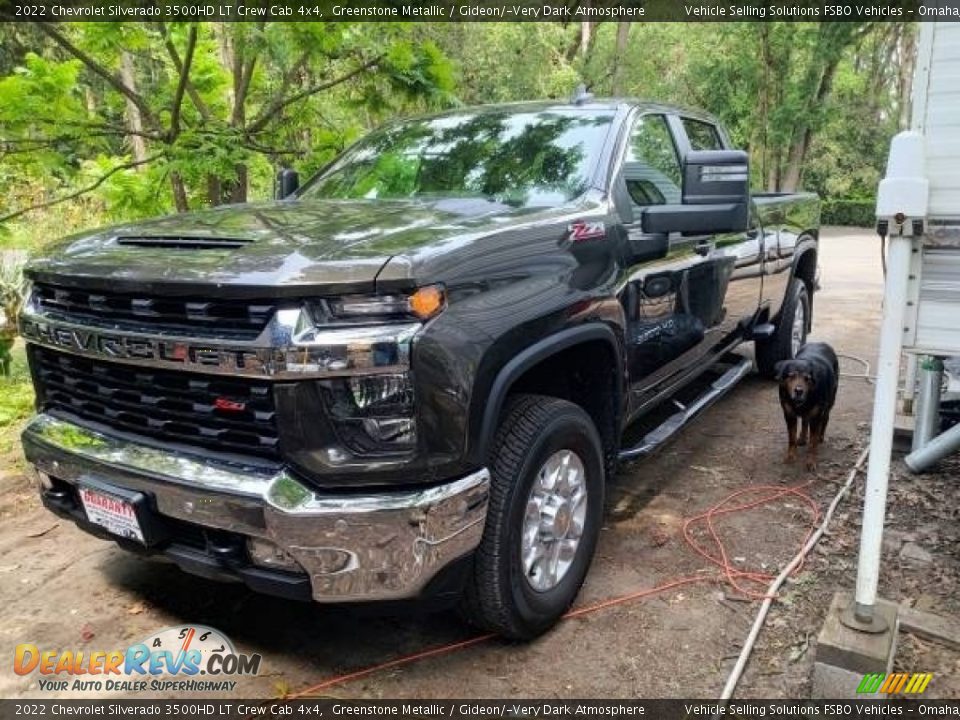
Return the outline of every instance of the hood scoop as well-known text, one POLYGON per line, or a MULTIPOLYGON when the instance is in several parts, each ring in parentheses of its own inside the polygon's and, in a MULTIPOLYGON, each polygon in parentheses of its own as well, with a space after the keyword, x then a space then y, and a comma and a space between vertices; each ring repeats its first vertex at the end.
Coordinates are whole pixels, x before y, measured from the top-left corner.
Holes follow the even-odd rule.
POLYGON ((119 236, 114 239, 118 245, 144 247, 174 249, 232 249, 242 247, 254 241, 248 238, 221 238, 205 236, 193 236, 171 235, 169 236, 119 236))

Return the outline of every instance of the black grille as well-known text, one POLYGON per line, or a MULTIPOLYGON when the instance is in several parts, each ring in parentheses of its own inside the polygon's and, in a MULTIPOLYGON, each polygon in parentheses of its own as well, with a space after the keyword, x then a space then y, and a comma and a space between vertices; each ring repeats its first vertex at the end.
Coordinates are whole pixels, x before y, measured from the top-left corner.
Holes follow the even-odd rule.
POLYGON ((66 319, 94 320, 101 324, 141 331, 159 330, 174 333, 188 333, 192 336, 217 336, 248 339, 256 337, 264 328, 276 310, 275 300, 247 300, 209 299, 165 296, 157 297, 146 294, 91 291, 37 283, 34 292, 35 300, 48 314, 66 319))
POLYGON ((63 412, 121 430, 170 442, 186 443, 227 453, 259 456, 273 458, 277 456, 277 433, 272 389, 269 383, 145 369, 86 359, 33 346, 31 353, 43 409, 63 412))

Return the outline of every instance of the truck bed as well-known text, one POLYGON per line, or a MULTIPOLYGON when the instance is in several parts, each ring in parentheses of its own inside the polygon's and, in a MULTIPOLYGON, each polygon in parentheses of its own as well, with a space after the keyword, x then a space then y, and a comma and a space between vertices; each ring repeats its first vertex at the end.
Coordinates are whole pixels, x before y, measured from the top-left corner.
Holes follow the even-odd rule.
POLYGON ((807 192, 755 192, 752 196, 762 227, 786 227, 798 233, 809 231, 815 234, 820 222, 820 200, 816 194, 807 192))

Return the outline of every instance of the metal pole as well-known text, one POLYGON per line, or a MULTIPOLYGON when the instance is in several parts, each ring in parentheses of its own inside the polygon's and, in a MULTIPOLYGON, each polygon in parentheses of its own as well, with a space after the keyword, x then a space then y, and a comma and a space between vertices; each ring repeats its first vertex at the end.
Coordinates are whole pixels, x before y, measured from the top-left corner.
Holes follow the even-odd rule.
POLYGON ((891 235, 889 246, 874 405, 873 412, 868 473, 866 483, 855 601, 852 621, 859 629, 880 632, 886 630, 885 622, 874 614, 877 592, 884 520, 891 458, 907 295, 909 269, 913 242, 911 237, 891 235))
POLYGON ((919 473, 953 453, 960 451, 960 425, 956 425, 947 431, 939 435, 921 448, 910 453, 904 460, 906 465, 915 473, 919 473))
POLYGON ((924 356, 919 365, 920 371, 919 375, 920 384, 915 415, 915 425, 911 451, 916 452, 927 445, 939 431, 939 415, 944 366, 940 358, 929 356, 924 356))

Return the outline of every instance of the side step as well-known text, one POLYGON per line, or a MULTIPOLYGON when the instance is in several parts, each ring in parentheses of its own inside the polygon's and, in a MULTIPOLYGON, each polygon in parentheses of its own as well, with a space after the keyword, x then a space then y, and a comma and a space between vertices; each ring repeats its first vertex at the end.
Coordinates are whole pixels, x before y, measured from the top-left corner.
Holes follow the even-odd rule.
POLYGON ((753 327, 750 335, 750 339, 755 340, 763 340, 771 338, 776 333, 776 326, 771 323, 762 323, 753 327))
POLYGON ((679 412, 672 414, 666 421, 646 434, 637 445, 632 448, 621 450, 618 457, 622 461, 635 460, 651 454, 658 449, 706 409, 732 389, 752 370, 752 361, 748 358, 744 358, 707 387, 704 392, 685 407, 674 401, 680 408, 679 412))

